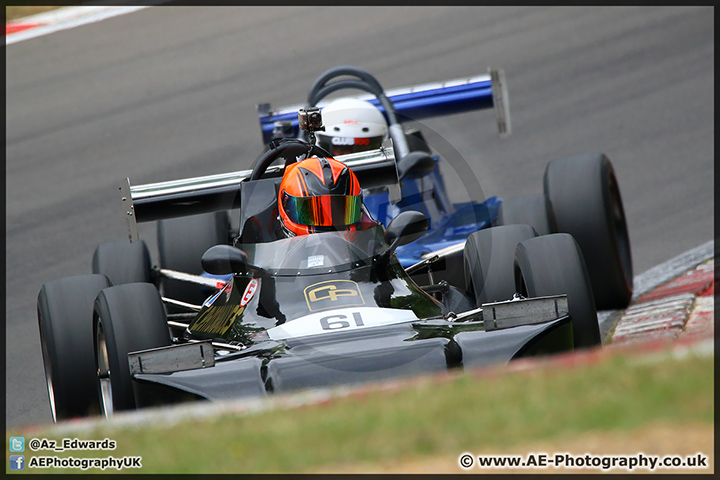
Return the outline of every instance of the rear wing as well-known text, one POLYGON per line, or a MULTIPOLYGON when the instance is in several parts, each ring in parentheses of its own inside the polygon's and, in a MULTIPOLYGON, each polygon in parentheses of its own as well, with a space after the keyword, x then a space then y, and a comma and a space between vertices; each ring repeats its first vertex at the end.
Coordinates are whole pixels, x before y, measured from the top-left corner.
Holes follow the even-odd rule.
MULTIPOLYGON (((503 69, 490 69, 488 74, 424 84, 388 90, 384 93, 392 103, 400 120, 421 120, 421 119, 493 108, 496 110, 498 130, 500 137, 508 137, 511 132, 508 92, 503 69)), ((273 111, 269 103, 256 105, 264 144, 271 142, 277 121, 292 125, 292 136, 296 138, 299 134, 297 111, 305 105, 287 106, 273 111)), ((373 94, 363 94, 350 97, 369 101, 384 112, 379 100, 373 94)), ((329 102, 319 102, 318 106, 321 107, 329 102)))
MULTIPOLYGON (((124 179, 120 185, 123 213, 126 220, 129 240, 133 242, 139 239, 138 223, 240 208, 241 191, 242 187, 250 177, 252 169, 234 172, 141 185, 131 185, 129 178, 124 179)), ((349 166, 356 175, 362 188, 387 187, 392 203, 400 201, 400 191, 396 161, 391 141, 388 145, 379 149, 334 157, 349 166)), ((267 169, 265 177, 281 177, 285 166, 272 166, 267 169)))

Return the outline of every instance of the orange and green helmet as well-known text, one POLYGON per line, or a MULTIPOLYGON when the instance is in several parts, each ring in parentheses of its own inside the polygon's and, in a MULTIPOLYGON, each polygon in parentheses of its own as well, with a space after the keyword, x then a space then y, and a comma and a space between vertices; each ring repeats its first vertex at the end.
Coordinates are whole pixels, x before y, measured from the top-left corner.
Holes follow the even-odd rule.
POLYGON ((290 235, 301 235, 326 231, 341 230, 355 230, 362 219, 362 190, 356 176, 344 163, 329 157, 311 157, 287 167, 280 185, 278 199, 278 206, 280 221, 284 231, 290 235))

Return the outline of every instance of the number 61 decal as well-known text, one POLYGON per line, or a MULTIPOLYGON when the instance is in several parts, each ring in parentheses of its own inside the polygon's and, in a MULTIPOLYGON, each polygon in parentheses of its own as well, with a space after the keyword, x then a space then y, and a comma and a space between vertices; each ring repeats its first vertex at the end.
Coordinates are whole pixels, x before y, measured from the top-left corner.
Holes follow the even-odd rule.
MULTIPOLYGON (((330 315, 320 319, 320 323, 323 330, 336 330, 350 327, 351 323, 346 315, 330 315)), ((353 312, 352 315, 354 322, 354 326, 361 327, 365 325, 359 312, 353 312)))
POLYGON ((317 313, 312 313, 277 326, 268 330, 268 335, 274 340, 321 334, 330 334, 335 331, 340 332, 403 323, 419 319, 412 310, 361 307, 337 309, 333 312, 317 313))

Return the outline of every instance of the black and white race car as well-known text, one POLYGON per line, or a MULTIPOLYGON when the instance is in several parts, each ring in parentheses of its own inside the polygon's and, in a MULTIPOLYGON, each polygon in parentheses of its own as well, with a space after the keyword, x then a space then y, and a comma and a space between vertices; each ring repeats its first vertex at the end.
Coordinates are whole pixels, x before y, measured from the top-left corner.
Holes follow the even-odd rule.
MULTIPOLYGON (((58 279, 44 284, 38 296, 38 316, 49 397, 55 420, 190 400, 236 399, 338 384, 348 384, 506 362, 523 357, 597 346, 601 343, 592 288, 583 256, 576 240, 569 233, 540 234, 528 224, 506 224, 471 234, 463 249, 464 285, 416 284, 396 257, 395 248, 419 239, 427 229, 427 218, 420 212, 402 211, 385 227, 379 224, 365 230, 328 232, 288 238, 277 236, 277 188, 285 166, 307 155, 325 155, 321 148, 298 139, 276 142, 258 158, 252 170, 131 187, 129 180, 120 187, 130 239, 99 245, 93 257, 93 274, 58 279), (137 222, 159 221, 160 266, 153 266, 146 243, 138 237, 137 222), (204 276, 162 267, 172 257, 201 265, 204 276), (204 227, 195 222, 192 235, 181 229, 175 235, 175 222, 201 217, 204 227), (239 230, 230 239, 226 211, 239 210, 239 230), (492 302, 482 297, 489 288, 495 288, 492 302)), ((355 172, 363 188, 395 188, 399 184, 394 149, 386 147, 339 158, 355 172)))

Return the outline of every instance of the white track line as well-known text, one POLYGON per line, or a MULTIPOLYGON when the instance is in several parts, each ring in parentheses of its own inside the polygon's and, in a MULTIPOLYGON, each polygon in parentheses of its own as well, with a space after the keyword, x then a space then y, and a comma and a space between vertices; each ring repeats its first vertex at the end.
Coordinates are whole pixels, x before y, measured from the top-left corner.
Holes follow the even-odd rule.
POLYGON ((633 284, 633 292, 632 301, 636 300, 643 295, 689 270, 708 260, 714 256, 714 240, 711 240, 706 243, 686 252, 647 271, 635 277, 633 284))
POLYGON ((5 40, 6 46, 11 44, 63 30, 74 28, 83 25, 100 21, 117 16, 127 14, 147 8, 152 5, 144 5, 142 6, 85 6, 67 7, 52 11, 31 16, 9 23, 10 24, 39 24, 40 26, 6 35, 5 40))
MULTIPOLYGON (((714 240, 710 240, 704 244, 679 255, 636 276, 633 281, 633 293, 631 301, 635 301, 645 294, 699 265, 714 256, 714 240)), ((604 342, 611 333, 623 314, 625 310, 606 310, 598 312, 598 319, 602 338, 604 342)))

